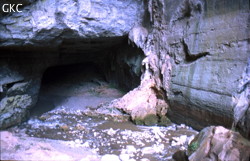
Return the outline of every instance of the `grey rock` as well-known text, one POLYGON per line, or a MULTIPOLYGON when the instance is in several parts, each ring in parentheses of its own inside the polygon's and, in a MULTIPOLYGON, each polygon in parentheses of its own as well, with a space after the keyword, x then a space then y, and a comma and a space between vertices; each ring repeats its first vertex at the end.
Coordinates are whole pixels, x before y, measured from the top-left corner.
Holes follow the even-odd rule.
MULTIPOLYGON (((150 77, 156 82, 156 86, 164 90, 166 94, 169 106, 168 111, 168 115, 170 119, 178 123, 185 123, 199 129, 209 125, 223 125, 227 127, 231 127, 233 120, 233 109, 231 96, 236 92, 243 71, 247 64, 247 60, 250 56, 248 38, 249 40, 249 11, 247 6, 242 3, 234 1, 223 1, 228 5, 223 5, 216 1, 211 1, 197 0, 193 1, 189 0, 181 1, 158 1, 149 1, 149 21, 152 21, 153 26, 149 33, 143 49, 147 56, 149 73, 150 77)), ((250 2, 244 1, 246 5, 250 2)))
POLYGON ((172 158, 176 161, 188 161, 188 158, 185 152, 186 151, 180 151, 182 150, 175 152, 172 158))
MULTIPOLYGON (((216 1, 192 0, 165 1, 157 0, 155 1, 148 1, 148 14, 147 21, 151 22, 151 26, 144 25, 139 25, 134 27, 129 34, 130 41, 143 50, 146 57, 142 62, 143 73, 141 79, 141 85, 133 92, 129 93, 122 98, 111 105, 117 106, 132 114, 132 118, 140 117, 139 112, 137 112, 136 107, 132 108, 130 106, 132 101, 127 103, 123 100, 131 100, 135 95, 143 90, 145 93, 149 93, 153 89, 157 89, 154 94, 161 93, 156 99, 162 98, 168 104, 164 104, 164 108, 167 112, 170 119, 178 123, 185 123, 192 126, 197 129, 201 129, 209 125, 223 125, 227 127, 231 127, 233 120, 233 109, 231 96, 238 90, 237 86, 250 54, 248 51, 249 27, 248 23, 249 11, 247 6, 239 2, 224 2, 228 5, 224 5, 216 1), (151 86, 143 82, 153 82, 151 86)), ((151 111, 144 105, 140 105, 148 114, 153 111, 155 113, 158 105, 151 103, 151 111)), ((249 1, 244 1, 246 5, 249 1)))
POLYGON ((52 46, 54 47, 59 45, 66 39, 74 39, 76 40, 89 38, 92 39, 96 38, 119 37, 127 35, 133 26, 141 21, 144 12, 143 7, 143 2, 139 0, 120 1, 116 0, 109 1, 107 0, 103 1, 95 0, 78 0, 80 1, 66 0, 61 1, 55 0, 46 0, 44 1, 36 1, 24 7, 21 13, 14 13, 10 15, 3 16, 0 20, 0 46, 52 46))
POLYGON ((41 69, 34 70, 34 71, 30 70, 32 65, 23 66, 14 62, 6 64, 5 59, 1 59, 0 74, 0 84, 1 88, 0 95, 0 129, 4 129, 13 125, 17 125, 26 119, 29 114, 29 109, 34 106, 37 101, 40 86, 41 74, 41 69))
POLYGON ((242 135, 249 139, 250 139, 250 96, 250 59, 248 59, 248 63, 243 73, 241 81, 240 81, 237 93, 234 95, 232 100, 234 109, 234 127, 242 133, 242 135))

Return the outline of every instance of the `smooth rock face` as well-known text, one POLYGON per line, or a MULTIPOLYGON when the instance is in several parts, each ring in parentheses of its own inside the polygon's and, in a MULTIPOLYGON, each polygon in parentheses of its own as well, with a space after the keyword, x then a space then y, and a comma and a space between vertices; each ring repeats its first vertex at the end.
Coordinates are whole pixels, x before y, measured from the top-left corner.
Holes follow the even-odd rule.
POLYGON ((232 131, 220 126, 214 127, 216 126, 212 126, 204 129, 199 133, 189 145, 188 158, 190 161, 205 160, 215 161, 220 160, 224 161, 228 160, 241 161, 248 161, 250 157, 250 142, 244 138, 238 133, 232 131))

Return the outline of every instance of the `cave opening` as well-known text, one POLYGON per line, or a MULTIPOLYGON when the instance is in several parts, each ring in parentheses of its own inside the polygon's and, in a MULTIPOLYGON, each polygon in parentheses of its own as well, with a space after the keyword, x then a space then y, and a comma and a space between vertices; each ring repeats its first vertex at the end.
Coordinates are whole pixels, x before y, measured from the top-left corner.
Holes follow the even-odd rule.
MULTIPOLYGON (((78 110, 93 109, 97 108, 100 104, 104 104, 121 97, 129 91, 136 87, 140 84, 141 70, 141 63, 144 57, 143 51, 138 48, 129 46, 124 40, 122 44, 116 45, 104 50, 98 50, 89 54, 83 53, 74 53, 69 57, 70 54, 63 52, 60 56, 59 64, 47 68, 44 72, 42 78, 38 101, 35 107, 30 110, 31 116, 39 116, 49 111, 57 109, 57 108, 74 111, 78 110)), ((70 49, 66 50, 70 52, 70 49)), ((91 44, 96 44, 92 42, 91 44)))

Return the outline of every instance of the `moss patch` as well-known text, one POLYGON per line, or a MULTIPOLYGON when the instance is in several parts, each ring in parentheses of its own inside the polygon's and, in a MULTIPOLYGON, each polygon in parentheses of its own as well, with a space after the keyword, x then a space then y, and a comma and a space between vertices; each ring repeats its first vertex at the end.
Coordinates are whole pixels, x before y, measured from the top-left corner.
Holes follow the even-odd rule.
POLYGON ((135 124, 139 125, 143 125, 150 126, 157 125, 158 121, 158 117, 157 116, 153 114, 148 114, 150 115, 145 116, 147 117, 141 118, 138 117, 134 119, 135 124))
POLYGON ((196 151, 199 147, 199 143, 196 141, 192 142, 191 142, 188 147, 188 150, 192 153, 196 151))
POLYGON ((158 124, 161 126, 166 126, 172 123, 167 117, 168 116, 161 116, 160 120, 158 124))

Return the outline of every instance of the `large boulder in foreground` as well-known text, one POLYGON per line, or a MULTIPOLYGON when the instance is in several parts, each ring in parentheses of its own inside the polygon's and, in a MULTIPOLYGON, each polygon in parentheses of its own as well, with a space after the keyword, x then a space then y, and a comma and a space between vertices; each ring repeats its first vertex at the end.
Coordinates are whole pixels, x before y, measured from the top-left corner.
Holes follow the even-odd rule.
POLYGON ((168 106, 164 100, 164 96, 162 92, 155 87, 155 84, 153 80, 149 80, 145 81, 142 81, 141 85, 128 93, 121 98, 117 99, 113 101, 107 105, 110 109, 114 107, 130 115, 133 122, 140 125, 145 125, 150 126, 159 124, 157 125, 163 125, 168 123, 168 120, 166 116, 168 106))
POLYGON ((250 142, 244 138, 237 132, 232 131, 225 128, 221 126, 212 126, 204 129, 199 133, 189 145, 187 154, 189 155, 188 159, 191 161, 218 161, 216 160, 223 161, 230 161, 228 160, 237 161, 249 161, 250 157, 250 142))

